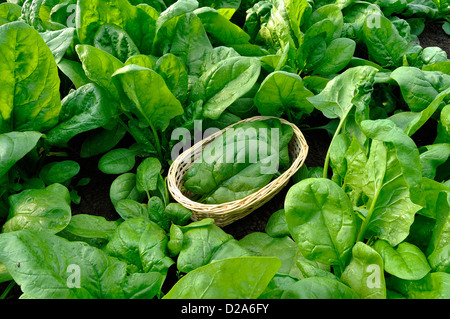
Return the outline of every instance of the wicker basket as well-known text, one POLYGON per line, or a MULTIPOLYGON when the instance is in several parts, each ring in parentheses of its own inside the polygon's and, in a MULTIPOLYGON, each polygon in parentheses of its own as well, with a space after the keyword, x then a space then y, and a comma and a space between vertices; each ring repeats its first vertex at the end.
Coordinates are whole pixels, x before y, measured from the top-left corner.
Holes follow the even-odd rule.
POLYGON ((285 120, 280 118, 281 123, 291 125, 293 129, 294 135, 288 146, 290 155, 293 160, 292 164, 284 173, 256 192, 242 199, 226 203, 218 204, 204 204, 193 201, 189 199, 193 194, 186 191, 182 193, 181 188, 184 182, 183 178, 188 169, 193 165, 195 160, 201 155, 202 150, 218 136, 228 129, 239 123, 270 119, 275 117, 263 116, 258 116, 246 119, 232 125, 206 138, 195 145, 178 156, 169 169, 167 181, 169 191, 176 201, 193 212, 192 219, 195 221, 207 218, 214 218, 215 224, 221 227, 228 225, 246 216, 256 209, 260 207, 271 199, 287 184, 289 180, 299 169, 303 164, 306 158, 308 151, 308 146, 303 135, 297 126, 285 120))

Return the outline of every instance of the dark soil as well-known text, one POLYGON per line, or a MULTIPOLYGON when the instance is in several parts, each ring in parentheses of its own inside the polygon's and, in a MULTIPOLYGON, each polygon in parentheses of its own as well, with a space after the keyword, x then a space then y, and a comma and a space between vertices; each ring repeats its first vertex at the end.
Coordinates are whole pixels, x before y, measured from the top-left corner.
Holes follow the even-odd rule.
POLYGON ((429 23, 419 37, 420 45, 423 47, 432 47, 434 46, 439 47, 444 50, 447 54, 450 59, 450 36, 445 33, 442 28, 442 24, 434 23, 429 23))

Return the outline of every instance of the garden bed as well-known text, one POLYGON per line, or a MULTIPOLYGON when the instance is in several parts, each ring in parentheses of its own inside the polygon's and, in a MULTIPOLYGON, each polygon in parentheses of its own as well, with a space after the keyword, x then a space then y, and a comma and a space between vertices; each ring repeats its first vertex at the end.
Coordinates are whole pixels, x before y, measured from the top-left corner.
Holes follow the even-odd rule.
MULTIPOLYGON (((418 6, 410 1, 390 1, 390 6, 352 1, 270 1, 205 2, 192 0, 104 1, 0 1, 0 70, 6 70, 0 81, 0 220, 0 266, 0 290, 5 298, 177 298, 325 298, 450 298, 450 264, 448 256, 450 161, 450 35, 450 7, 446 1, 430 1, 418 6), (255 115, 281 117, 300 128, 310 149, 303 167, 275 197, 249 215, 220 229, 210 218, 192 224, 191 212, 170 198, 166 180, 176 132, 194 133, 200 119, 204 128, 223 128, 255 115)), ((220 170, 213 170, 192 187, 199 201, 216 201, 221 195, 231 199, 249 191, 214 193, 247 185, 259 175, 247 176, 236 168, 234 185, 228 183, 234 176, 218 177, 220 170)), ((276 157, 283 159, 284 149, 276 157)))

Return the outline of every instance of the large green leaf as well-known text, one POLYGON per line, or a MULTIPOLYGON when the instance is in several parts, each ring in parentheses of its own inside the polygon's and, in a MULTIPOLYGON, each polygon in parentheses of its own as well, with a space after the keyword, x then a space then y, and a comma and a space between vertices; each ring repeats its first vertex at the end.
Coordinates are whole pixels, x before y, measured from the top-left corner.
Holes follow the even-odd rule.
POLYGON ((431 269, 423 252, 416 246, 406 242, 402 242, 395 248, 385 241, 378 239, 374 245, 374 249, 380 254, 383 259, 385 271, 399 278, 409 280, 417 280, 421 279, 430 272, 431 269))
POLYGON ((67 95, 62 101, 62 107, 58 125, 51 130, 48 134, 48 140, 51 145, 64 146, 75 136, 81 133, 89 131, 94 129, 111 125, 116 119, 120 105, 105 89, 95 84, 90 83, 83 86, 67 95))
POLYGON ((260 73, 260 63, 256 58, 246 57, 231 57, 220 62, 206 72, 202 74, 193 88, 191 95, 191 100, 196 101, 203 100, 203 115, 208 118, 214 119, 218 119, 225 109, 231 105, 231 104, 250 90, 256 82, 260 73))
POLYGON ((116 86, 122 97, 131 103, 124 103, 126 110, 133 113, 154 129, 163 131, 168 127, 170 120, 176 116, 183 114, 183 109, 180 102, 174 96, 165 83, 163 78, 153 70, 135 65, 128 65, 116 71, 112 76, 116 86))
POLYGON ((113 24, 125 30, 139 49, 142 54, 150 54, 156 30, 156 19, 144 10, 136 6, 131 5, 127 0, 115 0, 111 1, 101 0, 81 0, 77 2, 76 19, 76 24, 77 32, 80 43, 94 45, 94 36, 101 26, 105 24, 113 24))
POLYGON ((374 19, 369 16, 365 21, 363 27, 363 39, 368 49, 371 58, 383 67, 391 68, 400 66, 402 62, 402 59, 408 48, 409 44, 399 33, 395 26, 391 22, 390 20, 381 15, 374 19))
POLYGON ((306 98, 315 95, 305 87, 301 77, 296 74, 283 71, 277 71, 268 75, 264 80, 254 98, 254 102, 258 109, 260 115, 280 116, 284 113, 289 111, 298 112, 302 112, 308 114, 312 112, 314 108, 306 98))
POLYGON ((343 283, 333 279, 322 277, 311 277, 300 280, 289 286, 283 293, 281 297, 283 299, 360 299, 356 292, 343 283))
POLYGON ((118 93, 116 88, 112 82, 111 77, 114 73, 116 71, 124 66, 123 63, 112 55, 102 50, 90 45, 77 45, 75 48, 82 65, 84 71, 87 77, 92 81, 107 90, 114 98, 118 98, 118 93))
POLYGON ((7 221, 3 226, 3 233, 27 229, 37 231, 45 231, 53 233, 57 233, 66 227, 69 223, 71 218, 70 195, 67 188, 60 184, 53 184, 44 189, 33 189, 25 190, 18 194, 10 196, 9 200, 10 204, 10 213, 7 221))
POLYGON ((278 258, 270 257, 237 257, 220 260, 204 266, 192 271, 180 279, 164 297, 166 299, 183 299, 187 298, 198 299, 254 299, 259 297, 275 274, 280 266, 280 262, 278 258))
POLYGON ((400 87, 402 95, 412 112, 417 112, 422 111, 429 106, 438 95, 440 93, 450 88, 450 76, 436 71, 423 71, 414 67, 398 67, 391 74, 391 78, 395 80, 400 87))
POLYGON ((0 132, 33 130, 42 132, 52 127, 57 123, 61 105, 59 90, 60 81, 56 64, 52 53, 38 32, 23 22, 13 22, 0 26, 0 52, 2 52, 0 59, 0 103, 0 132))
POLYGON ((365 185, 363 189, 365 194, 369 199, 367 206, 369 210, 361 227, 358 239, 362 240, 366 232, 371 235, 375 235, 387 241, 393 246, 397 245, 401 242, 408 236, 410 227, 414 220, 414 216, 419 210, 421 206, 415 204, 411 201, 410 192, 410 188, 408 184, 399 159, 396 157, 395 149, 385 146, 382 141, 374 140, 370 149, 370 153, 366 167, 366 173, 363 177, 365 185))
POLYGON ((355 242, 357 229, 355 216, 352 204, 345 192, 335 183, 327 179, 317 178, 310 178, 302 181, 291 187, 286 196, 285 203, 285 212, 287 224, 292 237, 296 241, 300 248, 301 253, 308 259, 330 265, 337 265, 344 269, 349 255, 355 242))
POLYGON ((342 275, 342 280, 346 283, 363 299, 386 299, 386 287, 383 269, 383 260, 376 250, 361 242, 357 242, 352 250, 352 259, 342 275))

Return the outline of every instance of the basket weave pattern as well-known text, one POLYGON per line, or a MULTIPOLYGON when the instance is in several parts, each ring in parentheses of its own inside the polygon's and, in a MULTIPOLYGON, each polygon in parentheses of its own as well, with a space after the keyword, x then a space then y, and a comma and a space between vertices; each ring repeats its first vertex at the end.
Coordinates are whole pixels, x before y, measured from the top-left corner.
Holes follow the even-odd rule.
POLYGON ((232 125, 202 140, 178 156, 169 169, 167 181, 169 191, 176 201, 193 212, 192 219, 195 221, 207 218, 214 218, 215 224, 221 227, 228 225, 239 219, 244 217, 263 205, 275 196, 288 182, 291 177, 298 171, 305 161, 308 151, 308 145, 303 135, 297 126, 283 119, 279 119, 281 123, 290 125, 293 129, 293 137, 288 146, 292 164, 285 172, 261 189, 242 199, 226 203, 218 204, 204 204, 189 200, 194 194, 186 191, 182 192, 181 189, 184 182, 183 178, 187 171, 194 163, 197 158, 201 156, 203 149, 217 137, 230 128, 239 123, 257 121, 269 119, 275 117, 263 116, 258 116, 246 119, 232 125))

